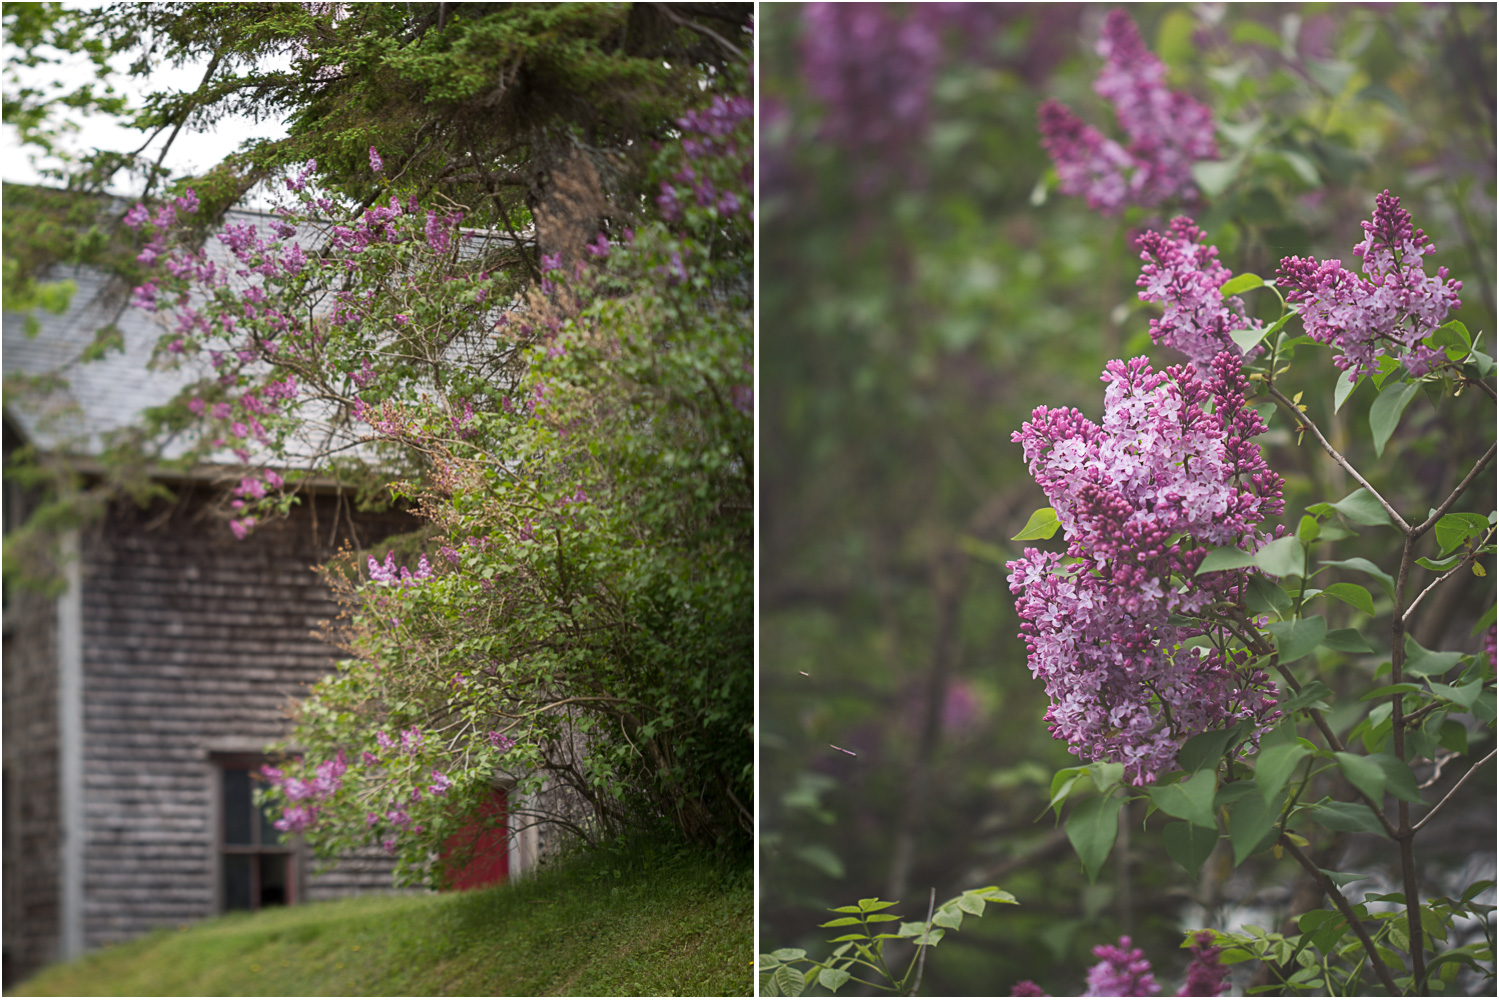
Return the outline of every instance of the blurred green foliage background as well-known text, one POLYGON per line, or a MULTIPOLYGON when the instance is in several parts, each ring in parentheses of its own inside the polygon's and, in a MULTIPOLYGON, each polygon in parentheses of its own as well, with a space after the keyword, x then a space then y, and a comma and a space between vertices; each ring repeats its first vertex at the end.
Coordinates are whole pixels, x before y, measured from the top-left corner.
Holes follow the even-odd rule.
MULTIPOLYGON (((1036 131, 1036 106, 1054 96, 1108 135, 1119 136, 1108 108, 1091 91, 1103 5, 1006 6, 964 13, 954 5, 885 5, 842 33, 819 4, 761 6, 760 283, 760 951, 791 945, 826 955, 826 908, 875 895, 904 902, 895 912, 919 920, 928 897, 996 883, 1022 902, 968 923, 930 955, 922 992, 993 995, 1028 977, 1059 996, 1080 987, 1093 945, 1132 933, 1171 993, 1186 962, 1180 929, 1248 919, 1271 928, 1294 906, 1295 866, 1265 857, 1227 878, 1211 861, 1197 882, 1164 855, 1157 820, 1128 809, 1120 844, 1096 885, 1089 885, 1060 829, 1043 813, 1052 771, 1077 762, 1046 731, 1044 689, 1030 677, 1003 565, 1023 548, 1010 540, 1044 501, 1009 438, 1037 405, 1075 406, 1096 420, 1103 406, 1099 375, 1108 358, 1151 354, 1160 365, 1183 360, 1150 344, 1131 237, 1176 215, 1173 209, 1109 219, 1059 192, 1036 131), (908 19, 945 7, 935 59, 911 58, 908 19)), ((1175 86, 1206 102, 1217 115, 1221 160, 1198 168, 1202 202, 1189 208, 1230 269, 1270 277, 1285 254, 1351 259, 1378 192, 1390 188, 1437 246, 1426 273, 1444 264, 1464 284, 1461 320, 1494 350, 1495 9, 1493 5, 1157 4, 1128 7, 1175 86)), ((1368 441, 1368 385, 1333 414, 1334 367, 1325 348, 1299 347, 1292 378, 1320 425, 1402 508, 1421 513, 1455 484, 1493 436, 1494 407, 1484 398, 1416 402, 1379 464, 1368 441)), ((1463 789, 1470 800, 1422 850, 1435 869, 1493 865, 1493 770, 1463 789)), ((1263 442, 1286 481, 1288 524, 1311 502, 1344 497, 1355 486, 1276 418, 1263 442)), ((1478 648, 1469 627, 1494 599, 1488 579, 1449 584, 1426 605, 1413 633, 1428 648, 1478 648)), ((1369 676, 1380 658, 1327 654, 1319 675, 1337 691, 1369 676)), ((1385 848, 1350 837, 1319 847, 1339 863, 1386 864, 1385 848)), ((1387 564, 1399 541, 1370 534, 1356 553, 1387 564)), ((1490 511, 1492 475, 1457 509, 1490 511)), ((1278 315, 1273 293, 1255 292, 1250 306, 1278 315)))

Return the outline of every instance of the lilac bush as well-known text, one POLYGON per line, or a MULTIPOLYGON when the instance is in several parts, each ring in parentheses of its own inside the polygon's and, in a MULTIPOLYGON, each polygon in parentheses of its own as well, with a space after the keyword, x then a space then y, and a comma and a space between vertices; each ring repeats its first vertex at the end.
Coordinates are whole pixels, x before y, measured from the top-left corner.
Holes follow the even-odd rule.
MULTIPOLYGON (((1197 995, 1221 992, 1223 961, 1276 961, 1289 982, 1319 989, 1330 974, 1305 948, 1356 962, 1344 975, 1355 984, 1365 966, 1389 993, 1425 988, 1442 963, 1461 962, 1491 974, 1491 950, 1426 958, 1454 919, 1492 911, 1473 898, 1491 883, 1476 883, 1461 900, 1422 901, 1412 838, 1449 799, 1413 821, 1411 805, 1425 806, 1411 763, 1467 750, 1467 731, 1448 716, 1469 711, 1483 724, 1495 723, 1493 661, 1484 651, 1428 651, 1409 636, 1407 618, 1436 585, 1463 571, 1484 577, 1480 559, 1494 552, 1496 515, 1453 510, 1496 455, 1492 444, 1439 504, 1408 520, 1320 430, 1299 393, 1289 398, 1278 385, 1299 344, 1332 346, 1349 378, 1336 380, 1335 409, 1365 376, 1380 390, 1368 413, 1375 451, 1382 454, 1412 396, 1423 386, 1437 398, 1473 387, 1492 400, 1494 363, 1460 322, 1447 321, 1461 287, 1442 270, 1428 279, 1421 260, 1434 249, 1388 190, 1379 196, 1356 254, 1364 258, 1364 278, 1328 262, 1289 257, 1279 267, 1286 294, 1255 274, 1233 276, 1190 218, 1139 238, 1141 298, 1164 307, 1149 329, 1153 342, 1185 353, 1192 363, 1156 373, 1145 358, 1108 363, 1104 418, 1096 425, 1075 410, 1039 408, 1014 437, 1048 502, 1018 539, 1065 537, 1065 552, 1029 550, 1008 566, 1032 673, 1046 682, 1050 731, 1091 766, 1064 770, 1053 780, 1051 805, 1059 809, 1085 773, 1101 795, 1074 808, 1066 830, 1093 879, 1113 845, 1121 779, 1167 816, 1166 852, 1194 874, 1225 835, 1235 864, 1267 848, 1300 864, 1336 908, 1301 916, 1300 967, 1291 972, 1286 938, 1255 929, 1196 937, 1187 988, 1197 995), (1360 583, 1313 580, 1332 566, 1382 581, 1393 605, 1382 685, 1351 707, 1363 720, 1342 736, 1324 712, 1336 696, 1316 675, 1300 675, 1292 666, 1320 647, 1342 654, 1374 654, 1372 639, 1354 628, 1332 629, 1310 601, 1352 604, 1371 623, 1386 614, 1360 583), (1370 934, 1367 907, 1344 896, 1339 882, 1303 852, 1312 842, 1292 827, 1379 834, 1398 844, 1403 894, 1399 938, 1392 920, 1370 934), (1269 429, 1250 399, 1265 395, 1360 488, 1341 500, 1311 505, 1293 533, 1272 523, 1283 513, 1282 484, 1252 439, 1269 429), (1311 546, 1350 537, 1345 526, 1398 530, 1404 538, 1400 569, 1388 574, 1363 556, 1313 564, 1311 546), (1239 294, 1262 287, 1278 294, 1282 315, 1269 326, 1250 316, 1239 294), (1412 585, 1416 568, 1438 575, 1417 593, 1412 585), (1344 778, 1342 798, 1313 778, 1344 778), (1299 318, 1305 337, 1286 329, 1299 318)), ((1093 994, 1149 995, 1148 964, 1122 940, 1089 975, 1093 994)), ((1472 629, 1490 641, 1493 608, 1472 629)))
POLYGON ((753 102, 739 91, 709 94, 675 122, 680 135, 656 149, 648 179, 671 204, 590 207, 575 243, 535 254, 530 240, 464 229, 465 205, 428 203, 387 176, 378 147, 369 148, 369 170, 380 197, 350 212, 322 191, 315 162, 298 167, 270 221, 231 222, 212 233, 223 253, 211 258, 185 229, 199 203, 191 194, 128 214, 147 242, 140 262, 150 268, 133 298, 164 326, 157 361, 202 373, 178 398, 175 429, 193 457, 240 463, 222 508, 230 532, 241 539, 300 500, 311 472, 351 476, 420 512, 424 527, 375 553, 349 553, 323 568, 345 615, 324 634, 348 655, 295 709, 295 729, 262 792, 282 832, 300 835, 324 856, 378 844, 396 857, 399 879, 440 885, 444 844, 489 805, 499 775, 514 780, 513 830, 543 818, 585 844, 646 827, 699 847, 743 846, 752 820, 749 497, 753 480, 751 310, 753 102), (565 808, 533 798, 546 783, 566 788, 565 808))

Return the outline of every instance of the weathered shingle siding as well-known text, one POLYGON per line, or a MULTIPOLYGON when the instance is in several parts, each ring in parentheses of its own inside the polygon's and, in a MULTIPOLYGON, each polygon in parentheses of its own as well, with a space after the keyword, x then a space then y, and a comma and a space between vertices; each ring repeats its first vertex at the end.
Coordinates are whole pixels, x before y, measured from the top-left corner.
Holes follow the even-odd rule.
POLYGON ((8 794, 3 874, 5 901, 4 924, 6 980, 53 960, 58 953, 60 905, 59 866, 60 822, 58 784, 59 751, 56 634, 56 602, 33 593, 17 592, 7 595, 9 606, 3 643, 5 763, 8 794))
MULTIPOLYGON (((327 532, 334 518, 330 499, 323 499, 319 513, 322 537, 314 539, 311 512, 304 506, 287 519, 264 525, 245 541, 238 541, 196 501, 180 502, 172 512, 121 507, 90 532, 83 544, 83 627, 86 813, 85 945, 91 948, 134 937, 156 927, 198 919, 214 912, 217 880, 215 754, 251 750, 285 734, 285 705, 331 669, 336 652, 310 633, 337 612, 329 591, 311 567, 329 554, 327 532)), ((390 887, 389 864, 382 862, 353 864, 306 881, 309 898, 390 887)), ((362 541, 414 526, 402 517, 361 522, 362 541)))

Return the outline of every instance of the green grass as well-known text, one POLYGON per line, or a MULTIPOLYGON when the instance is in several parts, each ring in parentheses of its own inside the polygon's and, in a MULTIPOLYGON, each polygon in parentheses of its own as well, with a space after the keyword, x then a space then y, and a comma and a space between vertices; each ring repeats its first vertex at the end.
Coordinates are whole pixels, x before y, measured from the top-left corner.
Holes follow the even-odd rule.
POLYGON ((682 855, 647 870, 617 870, 606 857, 582 857, 517 884, 468 893, 368 897, 231 915, 146 937, 47 969, 9 992, 19 995, 749 995, 753 980, 753 886, 749 871, 731 872, 710 859, 682 855))

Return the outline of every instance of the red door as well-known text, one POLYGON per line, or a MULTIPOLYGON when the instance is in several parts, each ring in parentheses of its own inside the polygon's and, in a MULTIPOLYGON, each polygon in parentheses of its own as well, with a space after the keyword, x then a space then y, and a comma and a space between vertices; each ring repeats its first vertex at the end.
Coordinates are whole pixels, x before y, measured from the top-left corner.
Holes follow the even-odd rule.
POLYGON ((496 789, 491 798, 459 832, 447 840, 442 856, 446 869, 445 888, 449 890, 468 890, 504 883, 508 877, 509 842, 507 824, 507 797, 504 789, 496 789), (455 867, 446 867, 450 860, 455 867))

